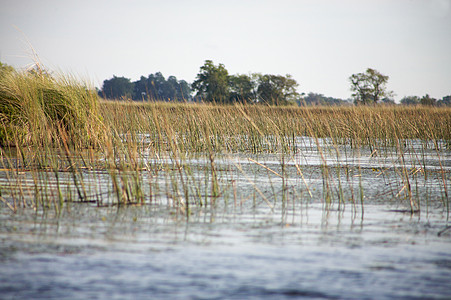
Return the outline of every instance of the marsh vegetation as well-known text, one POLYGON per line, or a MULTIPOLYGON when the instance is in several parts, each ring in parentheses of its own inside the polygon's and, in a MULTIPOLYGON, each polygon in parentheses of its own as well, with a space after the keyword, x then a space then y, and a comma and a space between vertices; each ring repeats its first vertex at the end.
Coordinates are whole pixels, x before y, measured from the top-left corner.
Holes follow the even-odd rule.
MULTIPOLYGON (((124 239, 119 247, 131 247, 127 241, 136 237, 136 243, 174 249, 171 243, 180 242, 178 236, 193 237, 195 246, 213 240, 215 245, 223 245, 219 237, 229 237, 232 251, 242 244, 240 232, 244 232, 260 243, 272 243, 287 238, 288 248, 284 250, 288 257, 297 257, 298 229, 307 237, 307 244, 311 246, 317 243, 311 235, 330 223, 329 215, 338 215, 337 233, 341 223, 350 225, 350 236, 343 232, 345 248, 355 245, 354 221, 368 219, 372 222, 403 228, 394 239, 399 240, 412 228, 399 221, 382 220, 375 212, 384 211, 384 218, 399 214, 421 220, 421 232, 432 230, 439 250, 449 243, 449 197, 451 166, 451 108, 378 106, 320 107, 282 107, 253 104, 220 105, 216 104, 115 101, 100 101, 90 87, 66 77, 55 78, 39 72, 23 73, 12 72, 0 79, 0 201, 3 246, 0 250, 4 258, 11 249, 28 245, 17 232, 35 232, 36 226, 52 232, 64 229, 68 237, 76 239, 92 231, 93 239, 124 239), (204 224, 217 224, 214 230, 205 232, 204 224), (446 239, 437 242, 437 233, 446 239)), ((196 251, 208 255, 208 250, 195 248, 180 249, 178 265, 189 262, 198 264, 196 251)), ((420 294, 433 296, 446 294, 446 284, 435 294, 421 288, 420 294)), ((81 252, 78 246, 64 244, 63 253, 81 252)), ((372 249, 372 244, 386 244, 377 237, 370 242, 356 243, 372 249)), ((264 257, 284 263, 271 255, 273 249, 260 250, 264 257)), ((246 261, 253 251, 251 242, 242 259, 246 261)), ((445 259, 449 267, 449 257, 440 252, 433 259, 445 259)), ((320 236, 319 240, 333 245, 339 242, 320 236)), ((379 225, 383 235, 390 232, 384 225, 379 225)), ((217 250, 221 256, 228 257, 227 250, 217 250)), ((391 272, 390 266, 383 265, 380 270, 391 272)), ((356 292, 346 295, 350 297, 366 295, 356 292)), ((316 263, 323 260, 309 252, 316 263)), ((285 288, 282 284, 280 295, 287 296, 285 288)), ((102 244, 101 257, 108 247, 102 244)), ((243 254, 236 253, 239 265, 243 254)), ((270 278, 262 278, 263 282, 275 282, 270 278)), ((54 248, 48 243, 44 252, 54 248)), ((245 281, 246 272, 238 276, 245 281)), ((331 289, 332 296, 340 292, 331 289)), ((440 274, 448 274, 446 267, 440 274)), ((163 254, 164 250, 151 248, 163 254)))
POLYGON ((208 206, 236 204, 249 197, 262 200, 270 207, 306 201, 320 201, 327 204, 360 206, 362 211, 365 204, 365 190, 371 189, 370 178, 384 178, 390 189, 383 197, 406 205, 412 213, 420 211, 422 205, 431 201, 449 211, 449 153, 451 130, 450 108, 373 106, 333 107, 284 107, 239 104, 231 105, 149 102, 123 102, 98 101, 96 95, 87 87, 70 78, 55 79, 42 72, 24 73, 12 72, 2 79, 0 87, 2 111, 1 141, 2 147, 2 202, 14 211, 21 207, 61 210, 67 203, 89 201, 101 205, 152 204, 156 199, 185 212, 188 219, 190 206, 208 206), (271 193, 265 195, 254 181, 263 175, 271 184, 271 193), (238 187, 244 182, 254 188, 244 192, 238 187), (321 188, 309 182, 321 180, 321 188), (305 156, 314 151, 316 159, 305 156), (313 188, 322 192, 314 197, 313 188))

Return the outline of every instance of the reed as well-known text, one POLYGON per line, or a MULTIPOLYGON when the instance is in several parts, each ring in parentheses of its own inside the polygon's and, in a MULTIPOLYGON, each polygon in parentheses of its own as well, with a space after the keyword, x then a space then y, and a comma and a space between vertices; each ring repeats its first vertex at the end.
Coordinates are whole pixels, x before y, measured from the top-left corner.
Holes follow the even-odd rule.
POLYGON ((100 118, 98 111, 98 99, 93 89, 86 85, 81 84, 72 76, 52 76, 40 69, 33 72, 21 71, 13 71, 3 74, 0 78, 0 145, 16 144, 20 146, 31 145, 57 144, 61 142, 58 127, 63 127, 69 136, 70 142, 78 146, 97 145, 98 141, 100 118))
POLYGON ((442 203, 448 208, 449 172, 444 165, 442 154, 449 150, 451 138, 451 108, 417 107, 275 107, 259 105, 230 105, 179 103, 115 101, 100 101, 92 90, 70 78, 55 79, 43 74, 14 72, 0 81, 1 111, 1 123, 2 180, 0 200, 15 211, 20 206, 47 209, 51 207, 58 212, 69 202, 92 202, 99 206, 108 205, 140 205, 163 204, 176 211, 188 219, 194 208, 214 209, 222 198, 224 206, 232 196, 235 207, 253 197, 255 206, 261 200, 272 209, 280 204, 285 213, 289 204, 293 206, 300 202, 321 200, 330 208, 335 202, 341 210, 351 201, 354 210, 360 204, 362 217, 365 197, 365 178, 372 170, 364 162, 378 158, 394 151, 399 159, 381 167, 381 175, 396 181, 396 190, 389 192, 391 198, 405 199, 412 212, 417 211, 421 205, 419 182, 427 182, 433 175, 427 169, 425 155, 433 150, 440 163, 439 180, 443 196, 442 203), (314 169, 295 160, 306 148, 317 152, 320 166, 314 169), (268 179, 270 195, 256 183, 263 169, 268 179), (257 158, 275 153, 279 164, 270 167, 257 158), (309 180, 316 175, 322 181, 322 191, 316 191, 309 180), (247 158, 248 166, 233 162, 233 157, 238 154, 247 158), (405 162, 406 155, 422 171, 412 172, 410 165, 405 162), (249 188, 240 192, 238 178, 248 183, 249 188), (21 171, 30 176, 31 180, 24 180, 21 171), (422 147, 412 152, 413 143, 422 147))
POLYGON ((428 140, 432 138, 448 142, 451 137, 450 129, 451 125, 450 108, 416 107, 341 107, 337 108, 319 107, 290 108, 249 105, 224 106, 209 104, 195 104, 102 102, 101 106, 108 125, 113 126, 120 132, 125 132, 131 128, 129 122, 140 124, 133 129, 140 130, 147 124, 147 129, 163 149, 168 142, 160 139, 166 137, 166 132, 159 132, 161 124, 169 124, 176 135, 175 138, 186 150, 198 152, 206 151, 208 144, 206 140, 206 130, 211 134, 209 142, 219 150, 260 152, 265 151, 276 151, 282 144, 286 151, 293 146, 293 137, 300 136, 334 137, 338 143, 366 145, 373 149, 396 146, 396 138, 428 140))

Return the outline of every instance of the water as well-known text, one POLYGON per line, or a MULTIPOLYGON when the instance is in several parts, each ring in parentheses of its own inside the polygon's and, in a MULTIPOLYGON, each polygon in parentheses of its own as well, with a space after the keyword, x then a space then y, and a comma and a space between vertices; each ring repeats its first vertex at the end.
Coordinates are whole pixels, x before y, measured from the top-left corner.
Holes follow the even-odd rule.
MULTIPOLYGON (((14 214, 2 201, 0 205, 0 299, 125 299, 297 299, 451 299, 451 230, 449 226, 445 188, 450 189, 450 151, 440 152, 440 160, 434 149, 424 150, 413 148, 406 150, 403 162, 395 151, 371 156, 372 150, 362 148, 359 154, 343 148, 339 157, 331 150, 322 154, 305 142, 296 156, 284 157, 279 154, 269 155, 231 154, 217 157, 216 164, 219 187, 222 192, 215 205, 200 206, 198 201, 211 200, 209 160, 201 157, 184 160, 191 168, 192 174, 184 173, 191 204, 188 221, 184 205, 174 205, 179 198, 185 201, 181 182, 177 172, 169 173, 170 159, 158 174, 143 172, 141 180, 144 192, 153 186, 153 196, 143 205, 114 206, 109 172, 82 170, 89 191, 104 197, 101 202, 66 204, 61 212, 23 209, 14 214), (405 193, 406 177, 411 187, 413 199, 420 211, 412 215, 409 200, 405 193), (364 207, 360 205, 361 183, 363 187, 364 207), (286 178, 282 180, 278 175, 283 172, 286 178), (298 166, 305 178, 300 177, 298 166)), ((33 174, 22 172, 16 176, 24 191, 33 191, 33 174)), ((16 182, 4 175, 0 174, 3 199, 7 199, 16 182)), ((64 191, 72 189, 70 173, 61 173, 59 179, 64 191)), ((51 191, 55 186, 51 173, 45 173, 45 182, 51 191)), ((147 157, 149 166, 156 162, 147 157)))
POLYGON ((81 203, 57 218, 51 214, 22 214, 12 216, 2 209, 0 241, 0 287, 2 299, 62 299, 85 298, 98 299, 153 298, 188 299, 283 299, 287 298, 338 299, 449 298, 451 294, 451 229, 447 230, 446 214, 436 211, 414 216, 379 205, 366 205, 364 218, 349 208, 344 211, 325 211, 321 204, 311 204, 301 210, 284 215, 281 211, 271 212, 269 208, 233 212, 197 210, 188 222, 166 207, 95 208, 81 203))

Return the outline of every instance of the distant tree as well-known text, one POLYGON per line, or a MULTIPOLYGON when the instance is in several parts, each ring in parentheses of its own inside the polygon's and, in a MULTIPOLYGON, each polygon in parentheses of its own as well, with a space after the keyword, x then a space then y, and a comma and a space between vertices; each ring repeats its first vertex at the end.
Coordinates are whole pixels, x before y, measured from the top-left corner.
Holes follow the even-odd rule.
POLYGON ((394 100, 392 98, 386 97, 381 100, 383 104, 388 105, 394 105, 396 104, 394 100))
POLYGON ((436 104, 437 100, 433 98, 430 97, 429 94, 427 94, 421 98, 420 101, 421 105, 430 106, 434 106, 436 104))
POLYGON ((300 103, 303 104, 304 104, 308 106, 314 106, 323 105, 324 103, 324 96, 325 95, 321 94, 310 92, 308 95, 303 98, 303 99, 305 103, 300 103))
POLYGON ((206 60, 192 85, 192 89, 196 92, 196 97, 204 101, 211 102, 228 102, 229 98, 229 77, 228 72, 223 64, 215 66, 211 60, 206 60))
POLYGON ((146 100, 175 101, 190 100, 190 96, 191 92, 188 84, 185 80, 178 81, 175 76, 169 76, 167 81, 161 72, 156 72, 158 73, 148 75, 148 78, 141 76, 140 80, 134 82, 134 86, 133 97, 134 100, 146 100))
POLYGON ((185 101, 191 101, 192 97, 191 96, 191 89, 189 84, 184 80, 179 80, 178 84, 177 93, 177 98, 180 102, 181 100, 185 101))
POLYGON ((311 105, 315 106, 322 105, 346 105, 350 104, 348 102, 341 99, 330 97, 326 97, 322 94, 319 94, 311 92, 306 96, 304 97, 303 101, 300 102, 300 105, 311 105))
POLYGON ((170 94, 168 98, 174 100, 182 101, 186 100, 190 100, 190 96, 191 92, 190 88, 187 82, 183 80, 178 81, 176 77, 174 76, 169 76, 167 80, 167 89, 170 94))
POLYGON ((420 98, 416 96, 405 96, 407 97, 403 97, 400 102, 403 105, 416 105, 420 104, 420 98))
POLYGON ((134 82, 133 99, 134 100, 141 100, 143 101, 148 99, 148 95, 149 91, 148 87, 147 78, 143 76, 141 76, 139 80, 134 82))
POLYGON ((443 97, 441 100, 437 101, 437 106, 451 106, 451 95, 450 95, 443 97))
POLYGON ((359 73, 351 75, 349 79, 351 83, 351 91, 353 91, 352 95, 354 99, 356 104, 375 104, 381 99, 385 97, 390 97, 393 92, 387 91, 386 87, 389 77, 380 73, 374 69, 368 68, 365 73, 359 73))
POLYGON ((170 97, 172 91, 168 91, 165 89, 169 86, 166 84, 166 80, 162 73, 158 72, 154 74, 150 74, 148 78, 149 84, 148 89, 149 87, 149 96, 151 100, 167 100, 168 97, 170 97))
POLYGON ((255 75, 243 75, 245 74, 239 75, 235 75, 229 76, 230 100, 230 102, 242 102, 242 103, 255 101, 257 96, 257 83, 255 80, 255 75))
POLYGON ((273 105, 279 105, 294 104, 299 97, 299 93, 295 90, 298 84, 288 73, 286 76, 266 74, 265 75, 257 74, 258 78, 258 89, 257 87, 258 100, 261 102, 273 105))
POLYGON ((133 94, 134 88, 134 84, 128 78, 122 77, 118 77, 114 75, 112 78, 103 82, 102 90, 100 94, 106 98, 110 99, 131 98, 133 94))

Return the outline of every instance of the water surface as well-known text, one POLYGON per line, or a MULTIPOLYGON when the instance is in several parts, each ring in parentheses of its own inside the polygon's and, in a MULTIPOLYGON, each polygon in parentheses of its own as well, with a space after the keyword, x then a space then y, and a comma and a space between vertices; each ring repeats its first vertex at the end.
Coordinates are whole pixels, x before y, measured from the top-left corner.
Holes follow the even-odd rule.
POLYGON ((12 174, 7 167, 0 170, 1 197, 12 204, 19 193, 30 195, 26 202, 32 202, 36 189, 50 199, 57 196, 56 188, 59 184, 65 192, 62 211, 25 208, 13 213, 4 203, 0 203, 0 299, 125 299, 294 299, 451 299, 451 230, 448 218, 451 163, 451 151, 422 147, 419 142, 411 141, 400 151, 385 149, 354 149, 344 146, 337 152, 327 139, 320 141, 323 148, 318 148, 314 141, 302 138, 295 155, 235 153, 215 155, 215 166, 219 195, 213 198, 211 161, 201 155, 183 158, 178 162, 184 166, 183 172, 178 172, 174 158, 142 154, 147 166, 159 166, 136 174, 119 171, 115 174, 123 180, 136 180, 144 192, 143 205, 118 205, 112 185, 112 173, 105 170, 80 169, 78 176, 84 180, 89 202, 79 204, 72 172, 59 172, 58 181, 52 172, 35 173, 24 170, 12 174), (36 178, 44 179, 36 184, 36 178))

